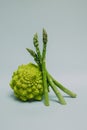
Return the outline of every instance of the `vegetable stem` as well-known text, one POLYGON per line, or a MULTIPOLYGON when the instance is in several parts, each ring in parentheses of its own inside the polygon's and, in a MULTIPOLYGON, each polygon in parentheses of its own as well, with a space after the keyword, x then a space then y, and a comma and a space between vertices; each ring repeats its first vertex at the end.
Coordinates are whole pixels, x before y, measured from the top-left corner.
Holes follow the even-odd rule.
POLYGON ((48 86, 47 81, 46 70, 45 65, 46 67, 45 62, 46 61, 42 61, 42 68, 43 80, 44 93, 45 100, 44 101, 45 105, 48 106, 49 106, 49 102, 48 91, 48 86))
POLYGON ((46 52, 47 38, 47 34, 45 30, 43 28, 43 45, 42 58, 42 69, 43 79, 44 93, 45 101, 44 102, 46 106, 49 106, 49 103, 48 90, 47 78, 46 71, 46 59, 45 61, 46 57, 46 52))
POLYGON ((71 91, 70 90, 66 88, 61 84, 57 81, 50 75, 50 76, 57 87, 58 87, 63 91, 69 95, 73 98, 77 97, 76 96, 76 94, 71 91))
POLYGON ((66 102, 59 90, 56 88, 56 86, 53 81, 49 74, 47 73, 48 80, 50 84, 51 87, 55 93, 61 104, 65 105, 66 103, 66 102))

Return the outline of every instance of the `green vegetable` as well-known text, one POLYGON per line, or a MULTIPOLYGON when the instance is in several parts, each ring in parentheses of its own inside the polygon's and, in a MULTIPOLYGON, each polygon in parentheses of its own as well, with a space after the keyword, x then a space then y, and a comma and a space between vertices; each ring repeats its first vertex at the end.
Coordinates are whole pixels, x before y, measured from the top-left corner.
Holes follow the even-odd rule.
POLYGON ((43 95, 43 90, 42 77, 42 73, 37 65, 30 63, 26 65, 23 65, 19 66, 17 70, 13 73, 12 79, 10 83, 11 88, 14 90, 14 93, 16 97, 23 101, 32 100, 41 100, 43 95))
POLYGON ((34 100, 42 100, 43 97, 44 99, 44 104, 47 106, 51 105, 49 103, 49 87, 51 87, 55 94, 61 104, 65 105, 66 103, 66 102, 59 89, 60 89, 67 94, 74 98, 76 97, 76 94, 66 88, 56 80, 51 75, 48 71, 46 67, 46 51, 48 38, 47 33, 45 30, 46 29, 43 29, 42 38, 43 36, 42 42, 43 40, 43 47, 42 54, 39 47, 39 42, 37 33, 34 35, 33 40, 33 44, 35 48, 35 51, 31 50, 33 49, 26 48, 27 50, 34 59, 34 61, 38 64, 36 65, 32 63, 26 65, 22 65, 18 67, 17 71, 14 72, 12 78, 11 82, 10 83, 11 88, 14 90, 14 93, 16 97, 23 101, 34 100))
MULTIPOLYGON (((49 102, 48 89, 47 79, 46 66, 46 54, 47 40, 47 34, 45 30, 43 28, 43 45, 42 58, 42 67, 43 79, 43 83, 44 91, 45 103, 44 101, 45 105, 49 106, 49 102)), ((40 57, 39 58, 40 60, 40 57)))

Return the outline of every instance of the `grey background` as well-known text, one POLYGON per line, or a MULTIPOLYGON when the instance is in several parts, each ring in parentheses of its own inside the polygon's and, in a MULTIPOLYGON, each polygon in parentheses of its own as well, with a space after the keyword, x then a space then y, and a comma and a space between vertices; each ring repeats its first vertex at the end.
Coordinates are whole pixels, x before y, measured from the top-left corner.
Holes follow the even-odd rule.
MULTIPOLYGON (((12 130, 19 129, 23 130, 28 129, 34 130, 35 129, 42 130, 46 129, 53 130, 53 129, 58 130, 87 130, 87 100, 86 102, 87 96, 87 37, 87 1, 85 0, 35 0, 0 0, 0 130, 12 130), (69 98, 63 93, 68 104, 65 106, 59 104, 53 92, 50 92, 50 107, 45 107, 43 102, 24 103, 18 101, 14 99, 13 93, 9 85, 10 80, 12 75, 12 72, 17 69, 18 65, 25 64, 29 62, 33 62, 32 58, 25 49, 26 47, 33 48, 32 40, 34 33, 38 32, 39 39, 41 43, 42 30, 43 26, 47 31, 49 40, 48 39, 47 56, 47 67, 50 73, 60 82, 66 86, 70 89, 77 93, 77 98, 75 99, 69 98)), ((43 46, 40 43, 40 47, 43 46)))

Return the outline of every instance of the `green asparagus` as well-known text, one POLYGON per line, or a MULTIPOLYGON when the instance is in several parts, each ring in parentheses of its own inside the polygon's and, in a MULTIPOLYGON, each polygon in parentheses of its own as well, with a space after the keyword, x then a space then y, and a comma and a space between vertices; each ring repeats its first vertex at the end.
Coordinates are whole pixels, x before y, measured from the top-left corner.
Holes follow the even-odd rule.
POLYGON ((61 104, 65 105, 66 103, 65 99, 64 98, 58 89, 58 88, 60 89, 70 96, 74 98, 76 97, 76 94, 65 87, 56 80, 51 75, 47 70, 46 65, 46 50, 48 38, 47 33, 45 29, 43 29, 43 47, 42 56, 40 52, 39 45, 38 36, 34 37, 36 38, 34 42, 34 46, 36 50, 36 52, 37 58, 35 58, 34 54, 33 57, 36 63, 37 63, 37 59, 39 61, 38 63, 40 64, 38 64, 43 74, 43 86, 45 91, 44 92, 45 100, 44 98, 45 102, 45 105, 48 106, 49 106, 49 99, 48 94, 49 90, 48 92, 49 88, 48 90, 47 86, 48 88, 47 84, 49 84, 51 88, 52 88, 55 93, 61 104), (35 42, 38 41, 38 49, 37 46, 35 46, 35 42), (41 66, 42 63, 42 68, 41 66))

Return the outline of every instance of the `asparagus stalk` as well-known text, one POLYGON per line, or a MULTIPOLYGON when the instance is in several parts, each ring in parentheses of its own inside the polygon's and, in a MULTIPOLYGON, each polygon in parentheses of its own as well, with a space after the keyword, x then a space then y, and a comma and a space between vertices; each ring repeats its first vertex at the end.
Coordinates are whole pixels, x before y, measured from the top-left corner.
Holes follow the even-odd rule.
POLYGON ((57 89, 55 84, 54 83, 52 79, 49 75, 47 72, 47 74, 48 80, 50 84, 51 87, 55 93, 61 104, 65 105, 66 103, 66 102, 59 90, 57 89))
POLYGON ((47 78, 46 71, 46 53, 47 39, 47 34, 45 30, 43 28, 43 46, 42 59, 42 68, 43 80, 44 92, 45 102, 44 102, 46 106, 49 106, 49 103, 48 90, 47 78))
POLYGON ((73 98, 77 97, 76 96, 76 94, 71 91, 63 86, 63 85, 56 80, 50 75, 51 78, 56 86, 58 87, 63 91, 69 95, 73 98))
POLYGON ((26 49, 34 59, 35 61, 38 65, 40 68, 40 61, 37 55, 32 49, 26 48, 26 49))
POLYGON ((36 50, 37 56, 39 60, 39 65, 41 69, 42 67, 42 60, 41 53, 39 47, 38 37, 37 32, 34 36, 33 41, 34 46, 36 50))

